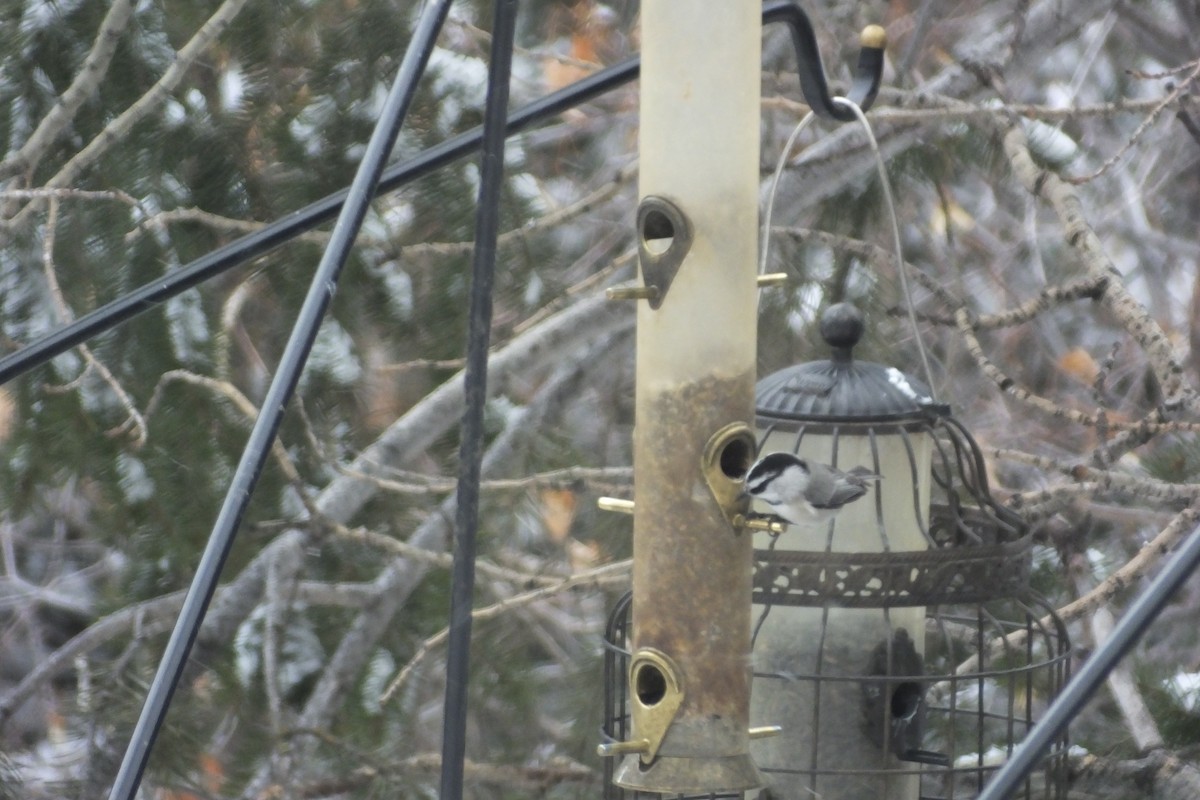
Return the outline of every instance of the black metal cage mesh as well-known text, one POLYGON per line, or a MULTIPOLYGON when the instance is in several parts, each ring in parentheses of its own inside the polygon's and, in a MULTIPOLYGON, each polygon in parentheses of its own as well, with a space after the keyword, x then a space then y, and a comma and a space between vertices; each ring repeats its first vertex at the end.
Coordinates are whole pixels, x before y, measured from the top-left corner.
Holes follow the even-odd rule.
MULTIPOLYGON (((1069 676, 1069 642, 1065 628, 1048 604, 1031 594, 1025 598, 927 609, 924 672, 918 676, 861 673, 832 675, 809 673, 754 671, 755 690, 773 681, 817 698, 828 692, 845 693, 846 688, 865 699, 878 695, 897 697, 914 686, 924 693, 924 749, 945 756, 946 764, 911 763, 891 758, 885 767, 844 769, 813 767, 818 758, 819 740, 814 739, 814 751, 801 763, 773 763, 756 758, 768 785, 787 781, 823 797, 829 784, 849 780, 873 797, 885 798, 896 776, 917 776, 921 800, 956 800, 973 797, 1035 723, 1037 714, 1059 691, 1069 676)), ((630 597, 627 593, 613 608, 605 634, 605 708, 602 741, 627 741, 631 735, 626 676, 629 663, 630 597)), ((1044 757, 1041 771, 1027 781, 1020 798, 1058 800, 1067 797, 1067 742, 1065 736, 1044 757)), ((624 789, 612 783, 616 759, 604 759, 605 800, 644 800, 658 795, 624 789)), ((820 703, 814 703, 811 720, 778 720, 782 724, 804 724, 820 730, 820 703)), ((687 798, 742 798, 743 793, 708 793, 687 798)))
MULTIPOLYGON (((1068 679, 1070 646, 1067 631, 1050 606, 1029 588, 1033 545, 1020 518, 991 499, 980 449, 964 429, 942 410, 904 421, 812 423, 765 417, 759 408, 764 438, 781 435, 800 453, 809 437, 825 437, 832 452, 878 453, 877 440, 899 436, 914 475, 918 472, 915 439, 927 436, 931 477, 927 508, 915 511, 925 549, 894 550, 897 511, 868 513, 866 540, 879 539, 883 552, 848 552, 837 549, 841 540, 831 524, 824 549, 789 549, 789 534, 758 534, 753 581, 754 664, 751 726, 779 725, 803 732, 784 748, 768 739, 752 742, 751 751, 773 798, 808 796, 947 800, 974 797, 989 775, 1005 761, 1068 679)), ((629 656, 630 605, 627 597, 614 607, 605 637, 605 741, 626 741, 631 735, 626 680, 629 656)), ((1066 735, 1049 750, 1019 797, 1058 800, 1066 796, 1066 735)), ((607 759, 605 797, 613 800, 636 794, 611 784, 615 760, 607 759)), ((738 792, 695 797, 741 797, 738 792)))

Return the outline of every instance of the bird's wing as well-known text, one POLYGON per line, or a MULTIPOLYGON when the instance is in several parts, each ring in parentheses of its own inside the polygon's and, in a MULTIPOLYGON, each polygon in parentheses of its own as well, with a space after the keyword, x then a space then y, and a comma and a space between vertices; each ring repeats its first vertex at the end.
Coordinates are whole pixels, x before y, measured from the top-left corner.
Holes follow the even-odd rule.
POLYGON ((816 508, 838 508, 863 496, 867 491, 865 484, 844 482, 832 489, 829 496, 825 502, 820 505, 813 503, 816 508))

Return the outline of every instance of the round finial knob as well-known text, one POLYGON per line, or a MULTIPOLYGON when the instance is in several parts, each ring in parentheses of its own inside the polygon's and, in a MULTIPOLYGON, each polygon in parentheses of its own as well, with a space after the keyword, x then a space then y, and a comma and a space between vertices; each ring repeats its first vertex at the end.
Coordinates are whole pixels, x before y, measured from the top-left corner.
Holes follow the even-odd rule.
POLYGON ((832 305, 823 312, 820 322, 820 332, 825 341, 834 349, 835 358, 849 358, 851 349, 860 341, 865 329, 864 317, 861 311, 852 304, 843 302, 832 305))

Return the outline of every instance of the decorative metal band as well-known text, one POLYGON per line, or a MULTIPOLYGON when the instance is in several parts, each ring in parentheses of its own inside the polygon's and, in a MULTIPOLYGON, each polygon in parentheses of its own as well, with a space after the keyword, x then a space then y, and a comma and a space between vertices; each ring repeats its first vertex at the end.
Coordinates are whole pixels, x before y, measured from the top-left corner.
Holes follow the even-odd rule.
POLYGON ((830 604, 841 607, 872 608, 970 603, 1022 596, 1028 588, 1032 560, 1030 536, 1010 543, 918 551, 861 553, 763 550, 754 551, 753 603, 760 605, 815 606, 830 604))

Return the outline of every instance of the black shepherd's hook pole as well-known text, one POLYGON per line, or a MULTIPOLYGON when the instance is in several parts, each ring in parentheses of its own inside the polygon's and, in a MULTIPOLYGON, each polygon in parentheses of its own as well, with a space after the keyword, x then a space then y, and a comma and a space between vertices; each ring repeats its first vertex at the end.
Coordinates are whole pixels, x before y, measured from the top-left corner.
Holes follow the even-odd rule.
POLYGON ((462 800, 471 626, 474 597, 476 540, 484 433, 483 426, 492 308, 492 292, 497 246, 500 194, 503 177, 507 110, 518 0, 496 0, 494 5, 479 188, 476 216, 466 363, 464 373, 465 408, 461 428, 446 678, 440 793, 440 800, 462 800))
POLYGON ((1200 568, 1200 526, 1196 526, 1166 565, 1129 607, 1114 627, 1110 635, 1087 659, 1005 763, 987 783, 977 800, 1007 800, 1040 763, 1050 745, 1061 737, 1069 724, 1124 656, 1137 642, 1186 580, 1200 568))
POLYGON ((417 22, 414 33, 334 227, 241 458, 190 587, 110 793, 110 800, 134 800, 152 747, 217 584, 220 573, 283 416, 336 287, 336 283, 354 243, 387 160, 391 152, 450 5, 450 0, 430 0, 417 22))
MULTIPOLYGON (((103 306, 84 315, 0 359, 0 385, 103 332, 203 282, 269 251, 333 218, 346 202, 348 190, 341 190, 279 219, 256 232, 242 237, 103 306)), ((854 121, 854 113, 832 102, 811 24, 803 11, 790 0, 776 0, 763 6, 763 23, 783 22, 789 27, 797 57, 801 84, 805 99, 820 116, 841 121, 854 121)), ((507 128, 509 136, 637 78, 641 60, 636 57, 611 66, 521 108, 508 117, 507 128)), ((375 191, 390 192, 476 150, 482 140, 482 129, 475 128, 385 170, 375 191)), ((850 96, 864 111, 872 105, 879 86, 883 63, 883 49, 869 40, 862 46, 850 96)))

